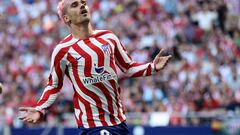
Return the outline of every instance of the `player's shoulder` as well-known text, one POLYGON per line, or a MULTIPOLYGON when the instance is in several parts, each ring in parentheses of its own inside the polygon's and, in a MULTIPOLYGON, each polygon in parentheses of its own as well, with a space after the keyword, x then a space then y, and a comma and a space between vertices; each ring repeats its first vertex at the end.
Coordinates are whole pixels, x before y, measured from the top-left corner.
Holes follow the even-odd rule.
POLYGON ((57 47, 62 48, 70 46, 74 44, 77 40, 78 39, 73 38, 72 34, 70 34, 64 38, 62 38, 64 39, 60 41, 56 46, 57 47))
POLYGON ((68 35, 60 41, 58 45, 60 45, 68 42, 72 40, 73 38, 72 34, 70 34, 68 35))
POLYGON ((110 30, 94 30, 94 34, 96 35, 100 35, 111 34, 115 34, 110 30))
POLYGON ((108 38, 113 39, 115 39, 113 40, 117 39, 117 37, 113 31, 109 30, 95 30, 94 32, 97 37, 102 37, 110 39, 108 38))
POLYGON ((62 39, 64 40, 62 40, 55 46, 53 51, 56 52, 60 52, 64 50, 67 50, 63 52, 66 52, 67 51, 69 47, 75 43, 77 39, 74 39, 72 35, 73 34, 70 34, 64 38, 62 39))

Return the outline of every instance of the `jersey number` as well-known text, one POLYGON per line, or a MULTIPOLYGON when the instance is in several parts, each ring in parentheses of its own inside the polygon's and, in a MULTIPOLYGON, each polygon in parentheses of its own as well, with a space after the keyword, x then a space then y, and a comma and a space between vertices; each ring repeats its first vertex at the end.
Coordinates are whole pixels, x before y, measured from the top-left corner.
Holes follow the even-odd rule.
POLYGON ((104 129, 100 131, 100 135, 110 135, 109 131, 108 131, 104 129))

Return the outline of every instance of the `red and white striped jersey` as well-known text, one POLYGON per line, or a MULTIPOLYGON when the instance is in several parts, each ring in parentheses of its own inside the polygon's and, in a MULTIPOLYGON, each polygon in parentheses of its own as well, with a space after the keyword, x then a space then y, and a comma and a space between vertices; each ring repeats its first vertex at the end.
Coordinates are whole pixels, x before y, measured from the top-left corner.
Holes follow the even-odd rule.
POLYGON ((126 120, 124 109, 120 97, 120 88, 118 84, 118 80, 116 66, 117 66, 126 74, 131 77, 149 76, 155 72, 153 63, 148 63, 142 64, 134 62, 128 54, 117 37, 113 32, 105 30, 95 30, 94 33, 85 39, 77 39, 70 35, 65 38, 61 43, 57 45, 53 52, 51 60, 51 67, 49 79, 49 82, 37 104, 36 109, 44 114, 46 109, 50 107, 57 97, 59 92, 63 85, 64 74, 68 76, 72 83, 74 91, 73 104, 75 111, 75 117, 79 128, 80 127, 91 128, 101 126, 111 126, 119 124, 126 120))

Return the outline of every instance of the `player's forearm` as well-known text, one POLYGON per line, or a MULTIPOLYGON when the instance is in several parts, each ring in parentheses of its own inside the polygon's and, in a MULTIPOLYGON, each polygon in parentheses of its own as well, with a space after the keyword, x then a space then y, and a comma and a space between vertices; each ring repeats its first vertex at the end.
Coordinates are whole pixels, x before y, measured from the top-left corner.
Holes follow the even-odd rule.
POLYGON ((154 68, 154 64, 153 63, 149 63, 141 64, 135 62, 131 64, 129 68, 126 72, 126 75, 130 77, 140 77, 153 75, 155 72, 154 68))
POLYGON ((44 91, 40 99, 35 107, 35 109, 39 111, 43 114, 45 114, 45 112, 54 102, 58 96, 59 90, 59 88, 51 87, 53 86, 47 86, 44 91))

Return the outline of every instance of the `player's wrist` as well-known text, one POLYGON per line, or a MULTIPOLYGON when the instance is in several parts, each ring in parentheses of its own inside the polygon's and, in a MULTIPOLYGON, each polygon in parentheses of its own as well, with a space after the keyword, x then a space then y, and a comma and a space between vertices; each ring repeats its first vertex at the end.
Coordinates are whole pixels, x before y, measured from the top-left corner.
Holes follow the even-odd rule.
POLYGON ((41 109, 40 109, 37 105, 34 109, 38 112, 43 116, 45 115, 46 111, 41 109))
POLYGON ((40 115, 40 117, 43 117, 44 115, 45 114, 40 111, 38 109, 37 111, 40 115))
POLYGON ((157 66, 156 65, 153 61, 152 63, 153 65, 153 69, 155 72, 159 72, 161 70, 157 69, 157 66))
POLYGON ((158 72, 156 68, 156 64, 153 62, 151 62, 152 74, 156 73, 157 72, 158 72))

